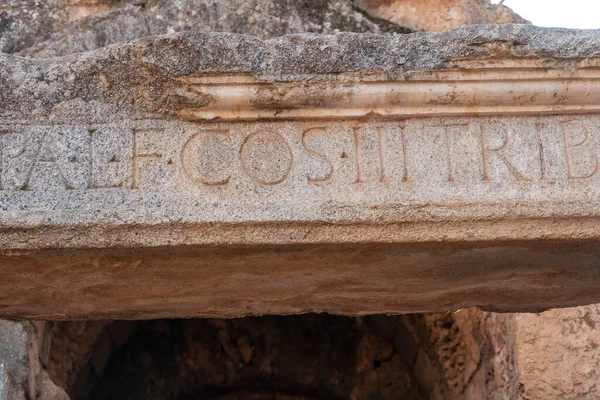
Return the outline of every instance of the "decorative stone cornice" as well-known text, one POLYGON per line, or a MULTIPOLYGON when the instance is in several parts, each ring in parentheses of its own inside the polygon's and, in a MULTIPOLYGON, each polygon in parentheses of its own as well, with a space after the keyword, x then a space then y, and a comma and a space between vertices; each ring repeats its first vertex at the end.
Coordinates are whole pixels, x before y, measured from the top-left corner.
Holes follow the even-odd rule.
MULTIPOLYGON (((182 77, 182 88, 187 92, 207 102, 205 106, 181 110, 178 115, 184 121, 244 121, 300 119, 304 120, 350 118, 400 118, 470 116, 535 115, 589 113, 600 112, 600 69, 596 66, 566 71, 533 66, 531 60, 515 60, 490 61, 490 65, 430 72, 415 71, 406 73, 403 80, 387 80, 385 75, 373 75, 357 77, 347 76, 342 79, 325 82, 266 82, 248 75, 182 77)), ((455 66, 469 64, 456 62, 455 66)))

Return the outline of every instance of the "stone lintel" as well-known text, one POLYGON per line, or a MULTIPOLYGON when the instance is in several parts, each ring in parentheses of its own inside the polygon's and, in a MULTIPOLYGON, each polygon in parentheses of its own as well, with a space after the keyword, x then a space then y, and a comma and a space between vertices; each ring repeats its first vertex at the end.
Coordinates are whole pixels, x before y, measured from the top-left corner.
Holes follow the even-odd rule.
POLYGON ((535 310, 600 301, 597 276, 600 211, 600 85, 600 36, 593 32, 508 26, 464 28, 442 34, 293 36, 267 41, 231 34, 191 34, 154 38, 58 59, 32 60, 3 56, 0 130, 0 316, 50 319, 219 316, 320 311, 348 314, 441 311, 476 305, 497 310, 535 310))

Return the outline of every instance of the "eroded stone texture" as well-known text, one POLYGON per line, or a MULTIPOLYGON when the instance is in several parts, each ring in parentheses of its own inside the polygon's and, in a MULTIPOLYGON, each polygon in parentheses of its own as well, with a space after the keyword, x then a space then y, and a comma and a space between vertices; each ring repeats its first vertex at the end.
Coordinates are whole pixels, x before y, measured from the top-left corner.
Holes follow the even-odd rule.
POLYGON ((397 398, 406 393, 410 398, 453 399, 489 398, 508 399, 595 398, 595 337, 596 305, 576 308, 552 310, 539 314, 496 314, 473 309, 463 309, 453 313, 391 316, 379 315, 356 318, 320 315, 285 317, 265 317, 225 320, 107 321, 85 322, 58 322, 46 334, 51 336, 50 356, 38 378, 38 398, 46 399, 48 394, 69 392, 73 398, 108 397, 144 398, 149 389, 157 399, 184 393, 221 393, 224 398, 262 398, 267 393, 308 398, 317 393, 340 394, 343 399, 349 392, 356 398, 397 398), (200 375, 203 383, 199 385, 196 380, 200 375))
POLYGON ((68 397, 63 389, 50 380, 43 368, 48 364, 44 353, 50 350, 51 338, 51 333, 43 328, 46 324, 39 322, 19 322, 0 320, 0 400, 22 400, 26 399, 49 400, 68 400, 68 397))
POLYGON ((31 0, 11 0, 4 6, 0 6, 0 13, 5 29, 0 34, 1 51, 37 57, 59 56, 76 52, 93 50, 107 45, 139 39, 147 36, 186 31, 211 32, 228 32, 248 34, 262 38, 268 38, 301 32, 330 33, 343 32, 400 33, 408 30, 391 22, 372 18, 346 1, 340 0, 323 1, 319 0, 292 1, 238 0, 130 1, 74 1, 56 0, 49 2, 35 2, 31 0))
POLYGON ((515 14, 508 7, 501 5, 493 5, 487 0, 357 0, 353 2, 371 16, 387 20, 415 31, 442 31, 466 25, 480 24, 527 23, 527 21, 515 14))
POLYGON ((475 305, 502 310, 533 310, 598 301, 596 274, 598 228, 598 103, 600 41, 596 32, 507 25, 463 28, 442 34, 385 35, 300 35, 268 40, 229 34, 184 34, 154 38, 58 59, 34 60, 2 55, 0 130, 1 170, 0 185, 2 315, 52 318, 214 316, 321 311, 351 314, 441 311, 475 305))
POLYGON ((598 353, 595 347, 594 327, 597 305, 576 308, 551 310, 540 314, 496 314, 469 308, 444 314, 376 315, 358 318, 318 315, 249 318, 230 320, 110 321, 55 323, 51 333, 51 355, 41 376, 52 388, 49 393, 61 391, 48 380, 48 375, 74 398, 90 398, 92 393, 96 396, 144 398, 146 390, 151 390, 154 398, 168 398, 178 393, 221 393, 224 398, 263 398, 266 393, 311 398, 320 384, 326 385, 318 393, 341 394, 352 393, 355 398, 397 398, 404 393, 415 399, 462 399, 485 398, 510 399, 595 398, 595 361, 598 353), (197 376, 203 376, 202 385, 194 383, 197 376), (326 363, 319 355, 323 352, 328 355, 326 363))
POLYGON ((0 400, 8 400, 21 398, 30 393, 30 348, 31 334, 32 330, 27 322, 0 321, 0 400))
POLYGON ((518 380, 510 353, 510 336, 501 324, 505 318, 471 309, 438 315, 421 315, 350 317, 325 315, 277 316, 252 317, 228 320, 186 320, 75 322, 57 322, 52 331, 52 355, 46 371, 75 398, 146 398, 161 399, 216 396, 220 399, 264 399, 268 398, 295 399, 345 398, 362 399, 471 399, 485 394, 497 398, 514 398, 518 380))
POLYGON ((20 386, 15 383, 13 379, 9 373, 5 364, 0 361, 0 400, 24 400, 25 398, 23 390, 20 386))
MULTIPOLYGON (((61 387, 66 388, 70 388, 73 386, 77 373, 84 369, 90 360, 95 348, 94 344, 99 341, 98 339, 107 327, 107 323, 103 321, 79 321, 70 323, 58 324, 52 328, 51 336, 52 335, 47 372, 52 381, 61 387)), ((103 349, 96 350, 101 353, 103 349)))
POLYGON ((577 308, 550 310, 540 314, 515 314, 516 340, 515 351, 518 357, 521 380, 521 395, 527 399, 546 399, 550 398, 573 399, 598 399, 598 370, 600 337, 597 326, 600 320, 600 306, 596 304, 577 308))
POLYGON ((428 372, 428 379, 435 383, 429 398, 438 399, 469 399, 482 398, 517 399, 520 379, 514 348, 515 344, 512 319, 512 315, 490 313, 471 308, 451 313, 409 316, 420 337, 421 346, 433 363, 437 364, 437 374, 428 372))
POLYGON ((444 30, 467 24, 525 22, 505 7, 492 5, 486 0, 453 1, 435 2, 421 0, 408 2, 376 2, 332 0, 276 1, 254 0, 151 1, 127 0, 56 0, 46 1, 24 0, 8 0, 0 5, 0 51, 38 57, 57 56, 75 52, 92 50, 108 45, 142 38, 146 36, 184 31, 195 31, 206 32, 214 31, 250 34, 262 38, 270 38, 287 34, 308 32, 321 33, 351 32, 392 33, 407 32, 413 30, 444 30))

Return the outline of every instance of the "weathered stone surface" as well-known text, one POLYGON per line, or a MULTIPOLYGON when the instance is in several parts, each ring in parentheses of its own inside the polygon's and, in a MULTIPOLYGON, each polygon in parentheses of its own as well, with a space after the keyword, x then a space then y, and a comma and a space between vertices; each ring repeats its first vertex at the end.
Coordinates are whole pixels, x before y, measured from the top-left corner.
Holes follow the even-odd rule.
POLYGON ((398 36, 343 34, 334 36, 300 35, 264 41, 247 36, 224 34, 186 34, 155 38, 57 59, 33 60, 1 55, 0 128, 2 170, 0 183, 0 311, 1 315, 54 318, 91 317, 224 316, 316 310, 350 314, 445 310, 475 305, 504 310, 531 310, 599 301, 595 266, 598 259, 598 136, 600 36, 595 31, 575 31, 509 25, 463 28, 445 33, 398 36))
POLYGON ((41 328, 46 324, 37 322, 19 322, 0 320, 0 400, 16 400, 27 399, 50 400, 68 400, 68 397, 63 389, 55 385, 48 377, 43 368, 45 347, 49 347, 51 337, 41 328))
POLYGON ((17 385, 12 378, 7 370, 7 367, 0 361, 0 400, 24 400, 25 398, 22 388, 17 385))
POLYGON ((428 399, 515 398, 519 384, 512 354, 513 347, 505 326, 510 317, 468 309, 453 313, 418 315, 349 317, 328 315, 268 316, 223 320, 199 319, 138 321, 54 322, 51 356, 47 369, 49 375, 74 398, 109 399, 168 399, 184 397, 206 398, 219 394, 219 399, 312 399, 320 398, 387 399, 428 399))
MULTIPOLYGON (((444 314, 375 315, 357 318, 317 315, 279 317, 267 316, 230 320, 98 321, 62 322, 54 323, 49 361, 44 364, 51 379, 75 398, 89 398, 91 392, 102 393, 111 398, 144 397, 147 390, 153 390, 154 398, 173 398, 176 394, 194 392, 203 394, 207 386, 198 386, 192 377, 206 373, 204 382, 213 382, 208 390, 239 391, 247 395, 270 390, 309 394, 325 380, 328 393, 355 393, 359 399, 378 392, 380 397, 398 398, 408 387, 417 392, 414 398, 439 399, 503 398, 507 399, 596 398, 595 371, 599 353, 594 322, 598 320, 598 305, 582 307, 550 310, 540 314, 496 314, 472 308, 444 314), (163 365, 175 366, 166 377, 163 365), (347 379, 334 381, 328 377, 342 375, 347 379), (323 362, 322 354, 339 361, 323 362), (251 376, 253 384, 242 384, 251 376), (280 382, 274 386, 267 382, 280 382)), ((49 385, 48 393, 62 393, 42 371, 41 381, 49 385)))
POLYGON ((110 0, 88 1, 56 0, 45 2, 30 0, 10 0, 4 5, 0 5, 0 51, 38 57, 58 56, 77 52, 93 50, 107 45, 139 39, 147 36, 186 31, 209 32, 229 32, 247 34, 266 39, 287 34, 308 32, 321 33, 353 32, 390 33, 408 32, 408 30, 391 22, 371 17, 345 0, 306 0, 302 1, 236 0, 130 1, 116 1, 110 0))
MULTIPOLYGON (((105 331, 110 332, 107 327, 108 323, 104 321, 76 321, 64 323, 56 323, 52 330, 52 339, 47 372, 52 381, 62 388, 69 388, 73 387, 77 374, 84 369, 92 357, 93 352, 95 351, 101 354, 95 358, 109 356, 103 350, 95 344, 105 331)), ((120 345, 115 337, 111 339, 116 345, 120 345)), ((113 324, 113 328, 119 325, 119 321, 113 324)))
POLYGON ((418 30, 440 31, 468 24, 525 22, 506 7, 491 5, 488 0, 446 0, 442 2, 425 0, 395 2, 377 1, 318 0, 286 1, 254 0, 184 0, 180 1, 112 0, 53 0, 49 1, 23 0, 7 0, 0 5, 0 51, 38 57, 58 56, 76 52, 93 50, 108 45, 142 38, 147 36, 185 31, 209 32, 214 31, 248 34, 265 39, 295 33, 331 33, 344 32, 397 33, 418 30))
POLYGON ((390 21, 414 31, 443 31, 459 27, 464 25, 510 23, 527 23, 527 21, 515 14, 507 6, 491 4, 488 0, 357 0, 353 2, 371 16, 390 21))
POLYGON ((23 398, 25 393, 29 393, 30 376, 30 372, 29 368, 30 364, 29 356, 30 342, 30 332, 28 323, 22 323, 0 320, 0 400, 6 400, 17 399, 19 395, 23 398))
POLYGON ((600 318, 600 305, 595 305, 566 309, 555 309, 539 314, 515 314, 516 351, 518 357, 522 397, 528 399, 546 399, 550 398, 571 399, 594 399, 599 397, 597 384, 599 377, 597 365, 600 361, 600 335, 597 328, 600 318))
POLYGON ((279 317, 269 316, 224 320, 104 321, 58 322, 53 325, 50 361, 46 364, 48 375, 75 398, 95 398, 89 393, 104 394, 104 398, 145 398, 147 390, 152 390, 153 398, 172 398, 181 393, 205 393, 206 386, 198 385, 194 377, 203 373, 212 391, 243 393, 247 399, 253 394, 270 390, 282 394, 293 392, 297 395, 315 393, 315 387, 327 380, 326 393, 354 393, 357 398, 367 398, 375 392, 380 397, 398 398, 410 386, 416 399, 459 399, 490 398, 507 399, 596 398, 595 372, 599 351, 594 323, 598 318, 598 305, 550 310, 540 314, 496 314, 472 308, 441 314, 375 315, 357 318, 317 315, 279 317), (345 380, 330 380, 330 376, 344 376, 345 380), (321 354, 328 354, 327 360, 340 360, 323 362, 321 354), (164 365, 174 366, 165 373, 164 365))
POLYGON ((37 400, 69 400, 71 399, 67 394, 64 389, 58 386, 53 382, 45 371, 41 371, 39 376, 38 383, 38 387, 37 400))

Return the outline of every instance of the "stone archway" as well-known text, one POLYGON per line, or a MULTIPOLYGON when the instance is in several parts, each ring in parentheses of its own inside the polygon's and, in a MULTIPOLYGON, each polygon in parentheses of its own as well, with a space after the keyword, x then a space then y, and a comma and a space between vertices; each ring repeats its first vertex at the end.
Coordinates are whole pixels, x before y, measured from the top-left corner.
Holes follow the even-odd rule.
POLYGON ((68 322, 55 324, 48 373, 53 380, 64 388, 73 399, 249 399, 395 399, 460 398, 475 390, 506 393, 517 390, 494 376, 507 373, 512 356, 497 342, 511 339, 508 333, 490 325, 492 315, 472 309, 455 313, 394 316, 345 317, 322 314, 252 317, 227 320, 211 319, 163 320, 144 321, 68 322))

